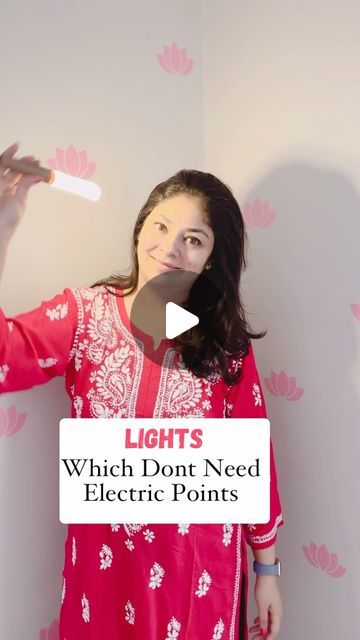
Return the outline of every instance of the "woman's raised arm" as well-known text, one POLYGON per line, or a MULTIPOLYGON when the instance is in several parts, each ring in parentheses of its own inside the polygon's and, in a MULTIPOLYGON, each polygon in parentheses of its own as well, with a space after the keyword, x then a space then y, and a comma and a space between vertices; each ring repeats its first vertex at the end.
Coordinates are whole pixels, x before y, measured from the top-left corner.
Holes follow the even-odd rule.
MULTIPOLYGON (((77 325, 77 304, 71 290, 66 288, 62 293, 47 301, 42 302, 38 308, 14 317, 6 317, 0 308, 0 393, 25 389, 45 382, 54 376, 63 375, 73 351, 77 325)), ((3 271, 9 242, 25 212, 29 188, 43 179, 36 176, 26 175, 10 170, 6 170, 0 162, 0 278, 3 271)), ((1 155, 11 157, 18 151, 18 144, 13 144, 1 155)), ((40 164, 33 156, 27 156, 21 159, 40 164)))
MULTIPOLYGON (((5 263, 6 255, 9 242, 24 214, 26 209, 28 194, 31 187, 42 180, 39 176, 27 175, 11 170, 6 169, 0 162, 0 278, 1 278, 5 263)), ((8 147, 1 155, 4 159, 13 157, 20 146, 16 143, 8 147)), ((26 156, 21 159, 37 165, 41 163, 33 156, 26 156)))

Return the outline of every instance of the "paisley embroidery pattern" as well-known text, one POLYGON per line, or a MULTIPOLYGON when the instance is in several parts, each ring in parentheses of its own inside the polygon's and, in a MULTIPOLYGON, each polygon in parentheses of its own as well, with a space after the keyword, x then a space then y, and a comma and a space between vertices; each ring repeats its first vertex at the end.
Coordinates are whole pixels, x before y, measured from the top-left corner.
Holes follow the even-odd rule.
MULTIPOLYGON (((90 290, 80 288, 72 290, 78 305, 79 322, 76 342, 72 353, 75 371, 87 373, 87 378, 91 384, 85 396, 89 402, 89 414, 95 418, 112 418, 135 417, 135 406, 144 363, 143 351, 123 323, 117 304, 116 296, 108 293, 104 287, 100 286, 90 290)), ((215 371, 208 379, 199 378, 186 368, 178 348, 169 348, 165 353, 159 386, 153 414, 153 418, 211 417, 213 409, 212 400, 213 386, 221 380, 221 374, 215 371)), ((84 406, 80 408, 78 399, 74 409, 78 417, 86 412, 84 406)), ((75 389, 73 396, 77 397, 75 389)))
POLYGON ((57 359, 52 357, 49 357, 45 359, 38 359, 39 366, 42 368, 46 368, 54 366, 57 362, 57 359))
POLYGON ((224 624, 221 618, 220 618, 214 628, 213 636, 212 636, 211 640, 221 640, 224 630, 224 624))
POLYGON ((135 401, 140 380, 140 375, 142 368, 143 358, 137 349, 135 356, 135 343, 126 339, 126 331, 122 324, 118 326, 116 321, 119 317, 117 313, 116 299, 101 286, 90 291, 83 289, 77 289, 73 290, 79 309, 79 317, 83 319, 79 327, 79 333, 73 356, 75 370, 79 371, 86 368, 91 385, 86 395, 89 402, 91 416, 95 418, 111 418, 134 417, 135 401))
POLYGON ((90 620, 90 609, 89 602, 85 594, 85 592, 82 597, 81 603, 82 607, 82 615, 84 622, 88 623, 90 620))
POLYGON ((127 535, 131 537, 132 536, 139 532, 146 526, 148 526, 145 524, 123 524, 123 526, 127 535))
POLYGON ((100 560, 100 569, 107 569, 111 566, 113 557, 113 553, 111 549, 108 545, 104 544, 103 545, 101 551, 99 552, 100 560))
POLYGON ((160 587, 165 573, 165 571, 161 565, 159 563, 155 562, 150 570, 150 576, 149 587, 155 590, 155 589, 160 587))
POLYGON ((134 607, 129 600, 128 600, 125 606, 125 619, 128 623, 133 625, 135 622, 135 609, 134 607))
POLYGON ((173 418, 190 417, 194 417, 198 418, 207 417, 212 408, 211 400, 203 400, 204 395, 211 397, 213 393, 211 386, 221 379, 220 374, 215 374, 209 379, 198 378, 189 370, 185 366, 181 356, 175 349, 169 349, 165 355, 164 360, 164 365, 162 368, 158 394, 154 410, 154 418, 163 417, 173 418))
POLYGON ((66 304, 58 304, 56 307, 52 308, 47 308, 46 311, 46 316, 50 318, 51 321, 63 319, 67 317, 68 313, 68 303, 64 303, 66 304))
POLYGON ((224 524, 223 529, 223 542, 224 546, 229 546, 231 542, 233 531, 233 525, 231 524, 224 524))
POLYGON ((198 585, 198 589, 194 592, 199 598, 205 596, 209 590, 212 581, 210 575, 205 569, 199 579, 198 585))
POLYGON ((179 633, 181 628, 181 625, 179 621, 174 617, 173 616, 167 626, 167 635, 165 640, 175 640, 179 637, 179 633))

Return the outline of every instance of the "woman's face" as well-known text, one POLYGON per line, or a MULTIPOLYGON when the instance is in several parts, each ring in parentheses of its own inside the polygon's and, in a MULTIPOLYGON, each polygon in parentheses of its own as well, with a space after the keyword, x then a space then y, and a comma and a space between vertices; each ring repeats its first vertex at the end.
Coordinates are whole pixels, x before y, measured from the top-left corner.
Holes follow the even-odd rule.
POLYGON ((152 278, 162 273, 175 269, 181 269, 200 274, 204 270, 214 246, 214 234, 210 226, 204 222, 200 199, 184 194, 179 194, 164 201, 155 207, 145 220, 138 238, 139 287, 141 287, 152 278))

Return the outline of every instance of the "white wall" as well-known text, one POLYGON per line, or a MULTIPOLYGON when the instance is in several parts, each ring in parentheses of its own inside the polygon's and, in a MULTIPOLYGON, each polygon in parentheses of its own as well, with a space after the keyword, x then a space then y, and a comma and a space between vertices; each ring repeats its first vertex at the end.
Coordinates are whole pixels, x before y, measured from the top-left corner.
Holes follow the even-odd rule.
MULTIPOLYGON (((360 90, 358 79, 360 5, 353 2, 308 2, 236 0, 203 0, 205 167, 233 187, 243 211, 258 199, 277 214, 272 224, 264 229, 256 225, 249 229, 251 266, 244 277, 242 290, 255 329, 268 328, 268 335, 254 345, 270 415, 285 524, 279 534, 277 551, 284 564, 281 582, 285 608, 281 638, 325 637, 331 640, 355 636, 358 626, 356 614, 360 593, 360 558, 357 534, 359 523, 358 479, 360 372, 360 325, 349 305, 360 302, 359 277, 359 161, 358 129, 360 90), (265 385, 265 378, 282 371, 296 378, 297 385, 305 391, 296 402, 272 394, 265 385), (336 553, 338 563, 347 570, 336 578, 321 568, 321 554, 336 553), (302 550, 313 542, 320 550, 319 569, 310 564, 302 550)), ((253 600, 250 609, 250 623, 256 614, 253 600)))
MULTIPOLYGON (((15 140, 21 143, 19 155, 36 154, 47 166, 47 159, 54 156, 57 147, 66 148, 72 143, 79 151, 86 148, 90 160, 98 164, 93 178, 104 190, 98 205, 40 185, 30 194, 27 214, 12 241, 1 286, 1 305, 8 315, 28 310, 67 286, 87 285, 115 270, 125 269, 128 265, 130 237, 138 211, 154 186, 181 168, 201 167, 203 163, 203 113, 200 5, 190 0, 179 2, 124 0, 47 2, 39 0, 21 6, 5 0, 1 6, 0 32, 1 86, 1 146, 3 150, 15 140), (186 49, 195 64, 188 75, 167 74, 156 60, 164 45, 173 44, 186 49)), ((61 575, 66 527, 58 523, 58 420, 69 413, 70 405, 63 389, 63 380, 55 380, 45 387, 0 397, 0 408, 6 410, 13 405, 27 416, 24 426, 13 436, 0 438, 0 637, 22 640, 34 639, 58 617, 62 582, 61 575)))

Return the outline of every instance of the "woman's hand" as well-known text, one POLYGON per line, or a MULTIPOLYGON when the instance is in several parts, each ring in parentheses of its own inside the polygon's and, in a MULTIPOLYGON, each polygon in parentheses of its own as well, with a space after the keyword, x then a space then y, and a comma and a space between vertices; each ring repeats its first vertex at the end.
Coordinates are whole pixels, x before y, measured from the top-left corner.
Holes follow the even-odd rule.
MULTIPOLYGON (((25 211, 26 207, 28 192, 32 185, 43 180, 41 177, 32 175, 25 175, 14 170, 7 169, 0 163, 0 232, 10 238, 18 225, 25 211)), ((9 158, 13 157, 18 150, 19 145, 16 142, 4 151, 2 155, 9 158)), ((26 156, 20 159, 38 165, 41 163, 33 156, 26 156)))
POLYGON ((248 630, 251 632, 256 632, 256 635, 252 637, 252 640, 260 640, 266 638, 266 640, 274 640, 279 634, 283 611, 283 606, 278 584, 279 577, 262 575, 256 577, 254 593, 259 615, 254 621, 256 624, 248 630))

